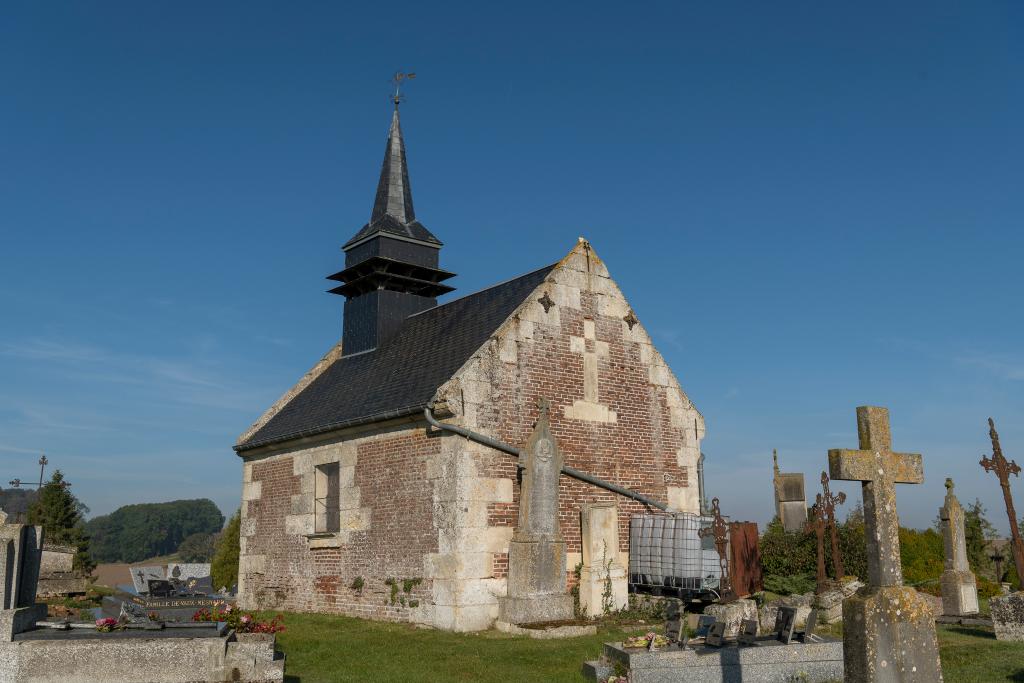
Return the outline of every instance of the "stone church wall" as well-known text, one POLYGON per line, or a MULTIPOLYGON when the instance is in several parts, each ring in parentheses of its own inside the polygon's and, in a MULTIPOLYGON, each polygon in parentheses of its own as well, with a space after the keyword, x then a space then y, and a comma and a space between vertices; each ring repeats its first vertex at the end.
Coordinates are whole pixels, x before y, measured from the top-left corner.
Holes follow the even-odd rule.
MULTIPOLYGON (((696 466, 704 430, 703 418, 692 405, 602 263, 586 242, 581 242, 495 336, 451 381, 438 391, 439 404, 455 415, 451 422, 514 444, 525 443, 537 414, 536 400, 543 397, 551 401, 551 429, 565 455, 565 464, 667 502, 679 511, 699 512, 696 466)), ((460 489, 469 491, 479 479, 507 494, 487 505, 487 528, 473 532, 486 539, 493 550, 487 578, 495 596, 503 594, 507 565, 507 542, 516 523, 519 489, 514 458, 456 437, 445 437, 446 447, 460 464, 460 476, 468 480, 460 489)), ((572 570, 581 561, 580 510, 585 503, 613 501, 619 509, 619 548, 609 550, 609 560, 616 553, 622 566, 628 566, 629 516, 646 510, 643 505, 563 475, 560 484, 561 532, 567 543, 567 584, 572 583, 572 570)), ((476 576, 464 575, 454 588, 466 587, 478 604, 465 603, 459 615, 477 624, 496 617, 496 597, 483 603, 479 584, 488 568, 480 567, 476 576)), ((455 564, 461 556, 457 551, 447 560, 455 564)), ((473 548, 474 564, 481 548, 473 548)))
MULTIPOLYGON (((466 632, 490 627, 497 616, 497 597, 505 592, 509 543, 516 520, 519 491, 514 458, 451 434, 429 433, 419 420, 336 435, 333 441, 266 455, 246 455, 244 467, 240 599, 243 607, 331 612, 380 619, 416 622, 466 632), (341 532, 330 538, 312 536, 315 467, 335 460, 341 466, 341 532), (396 580, 398 602, 394 604, 388 579, 396 580), (351 587, 358 576, 364 580, 361 592, 351 587), (405 594, 403 581, 419 581, 405 594)), ((551 401, 551 428, 565 456, 566 464, 667 502, 680 511, 698 511, 696 465, 705 426, 600 260, 582 241, 479 352, 438 393, 437 412, 449 421, 514 444, 524 444, 537 414, 536 401, 542 397, 551 401)), ((610 501, 619 507, 619 548, 608 549, 627 567, 629 515, 645 510, 642 505, 564 476, 560 482, 560 529, 568 545, 567 584, 581 556, 580 509, 587 502, 610 501)))
POLYGON ((332 612, 377 619, 425 621, 421 613, 429 604, 430 583, 423 576, 423 557, 437 551, 437 536, 433 516, 433 484, 427 474, 436 467, 440 443, 409 423, 349 435, 346 439, 276 454, 245 459, 241 529, 240 600, 244 608, 267 608, 314 612, 332 612), (315 534, 314 493, 315 467, 336 461, 339 465, 340 531, 335 534, 315 534), (389 578, 398 588, 393 596, 389 578))

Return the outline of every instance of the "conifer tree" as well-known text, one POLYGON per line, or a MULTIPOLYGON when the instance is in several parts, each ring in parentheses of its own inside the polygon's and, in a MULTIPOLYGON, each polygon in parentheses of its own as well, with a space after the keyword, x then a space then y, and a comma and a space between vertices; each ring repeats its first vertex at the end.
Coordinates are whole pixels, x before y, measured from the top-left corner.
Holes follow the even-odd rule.
POLYGON ((83 515, 88 513, 88 508, 71 493, 61 471, 55 470, 49 482, 43 485, 28 511, 28 524, 44 526, 44 543, 71 546, 77 549, 74 560, 74 568, 87 573, 94 567, 89 552, 89 540, 85 530, 83 515))
POLYGON ((238 583, 240 547, 240 509, 230 519, 220 536, 211 565, 211 577, 216 591, 223 587, 230 588, 238 583))

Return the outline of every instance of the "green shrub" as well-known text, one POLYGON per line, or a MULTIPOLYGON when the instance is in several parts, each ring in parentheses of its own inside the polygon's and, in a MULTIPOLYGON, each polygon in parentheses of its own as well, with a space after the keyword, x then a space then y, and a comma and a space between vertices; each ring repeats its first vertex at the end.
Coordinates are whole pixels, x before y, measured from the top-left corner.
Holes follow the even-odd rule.
POLYGON ((781 595, 803 594, 814 590, 816 586, 816 574, 805 573, 807 574, 781 575, 769 574, 764 576, 764 586, 765 590, 781 595))
POLYGON ((216 591, 223 587, 232 587, 238 583, 240 547, 240 509, 230 519, 220 536, 211 564, 211 575, 216 591))

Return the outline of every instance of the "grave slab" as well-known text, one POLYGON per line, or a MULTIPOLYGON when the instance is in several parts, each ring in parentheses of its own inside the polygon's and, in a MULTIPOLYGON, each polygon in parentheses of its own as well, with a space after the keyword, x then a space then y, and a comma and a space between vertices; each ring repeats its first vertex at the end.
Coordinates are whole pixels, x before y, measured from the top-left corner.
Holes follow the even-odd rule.
POLYGON ((682 650, 675 648, 666 648, 650 652, 644 649, 624 649, 621 643, 606 643, 602 660, 584 664, 583 675, 594 682, 596 673, 619 667, 629 670, 630 683, 763 683, 794 680, 809 683, 821 683, 843 679, 843 642, 837 639, 824 639, 820 642, 781 644, 772 637, 758 637, 754 646, 741 646, 735 643, 728 643, 721 648, 702 648, 682 650))

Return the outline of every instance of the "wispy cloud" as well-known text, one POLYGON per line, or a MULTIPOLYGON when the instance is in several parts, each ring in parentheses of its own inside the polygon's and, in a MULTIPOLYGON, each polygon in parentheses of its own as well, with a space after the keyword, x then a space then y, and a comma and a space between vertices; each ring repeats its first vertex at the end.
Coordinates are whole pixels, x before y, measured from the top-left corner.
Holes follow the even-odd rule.
POLYGON ((1024 359, 1011 357, 1007 355, 981 353, 959 356, 954 360, 959 364, 979 368, 1003 380, 1016 381, 1024 381, 1024 359))
MULTIPOLYGON (((246 404, 245 398, 251 394, 233 386, 200 358, 167 358, 118 352, 72 342, 37 338, 0 344, 0 356, 45 363, 58 368, 63 378, 143 387, 165 399, 204 407, 235 408, 246 404)), ((200 346, 204 348, 215 346, 211 340, 203 340, 200 346)))

